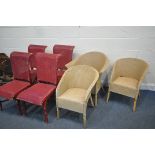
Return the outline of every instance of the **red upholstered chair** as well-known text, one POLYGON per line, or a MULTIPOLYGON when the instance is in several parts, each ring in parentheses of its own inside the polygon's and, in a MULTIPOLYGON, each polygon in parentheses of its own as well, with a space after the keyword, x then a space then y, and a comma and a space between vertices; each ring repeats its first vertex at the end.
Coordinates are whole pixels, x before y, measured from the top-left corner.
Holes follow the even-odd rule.
POLYGON ((48 47, 44 45, 36 45, 30 44, 28 47, 28 53, 32 53, 33 54, 30 61, 31 61, 32 70, 31 71, 31 76, 34 82, 35 81, 37 76, 36 73, 37 75, 36 71, 37 67, 36 66, 36 62, 35 57, 36 53, 45 53, 45 49, 48 47))
MULTIPOLYGON (((10 56, 12 69, 13 73, 14 79, 13 81, 9 82, 8 83, 1 86, 0 87, 0 96, 4 98, 6 100, 1 101, 0 106, 2 111, 2 105, 1 103, 8 100, 12 99, 16 99, 16 96, 22 91, 27 88, 31 85, 30 66, 30 60, 31 54, 20 52, 12 52, 10 56)), ((18 101, 17 104, 19 107, 20 108, 20 105, 18 101)), ((20 110, 22 109, 18 109, 20 110)))
POLYGON ((73 51, 75 46, 64 45, 60 45, 56 44, 55 46, 54 44, 53 50, 53 54, 60 54, 61 56, 58 63, 58 70, 57 75, 58 81, 60 80, 62 76, 66 69, 65 65, 71 61, 72 59, 73 51))
POLYGON ((44 121, 47 122, 48 122, 48 115, 46 109, 47 101, 50 96, 54 93, 56 89, 57 79, 57 56, 52 54, 44 53, 37 53, 36 56, 37 75, 37 81, 38 83, 21 92, 17 97, 17 99, 26 102, 28 102, 35 105, 41 106, 43 107, 44 115, 44 121))
POLYGON ((30 44, 28 47, 28 53, 32 53, 34 55, 30 58, 32 58, 32 67, 35 68, 36 68, 35 54, 38 53, 45 53, 45 49, 48 47, 44 45, 36 45, 30 44))

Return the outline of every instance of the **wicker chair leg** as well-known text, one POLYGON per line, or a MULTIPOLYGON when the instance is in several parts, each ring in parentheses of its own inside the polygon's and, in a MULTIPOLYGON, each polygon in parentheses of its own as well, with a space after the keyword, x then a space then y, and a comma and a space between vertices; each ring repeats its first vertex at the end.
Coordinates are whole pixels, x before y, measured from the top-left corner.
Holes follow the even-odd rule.
POLYGON ((133 112, 136 112, 136 106, 137 98, 135 98, 134 101, 133 108, 133 112))
POLYGON ((94 103, 92 97, 93 96, 90 96, 91 104, 94 108, 94 103))
POLYGON ((98 95, 96 91, 95 96, 95 106, 97 106, 98 99, 98 95))
POLYGON ((86 128, 86 114, 83 114, 83 128, 86 128))
POLYGON ((60 117, 60 111, 58 107, 57 108, 57 119, 61 118, 60 117))
POLYGON ((110 95, 110 91, 108 90, 107 96, 106 103, 108 103, 110 95))

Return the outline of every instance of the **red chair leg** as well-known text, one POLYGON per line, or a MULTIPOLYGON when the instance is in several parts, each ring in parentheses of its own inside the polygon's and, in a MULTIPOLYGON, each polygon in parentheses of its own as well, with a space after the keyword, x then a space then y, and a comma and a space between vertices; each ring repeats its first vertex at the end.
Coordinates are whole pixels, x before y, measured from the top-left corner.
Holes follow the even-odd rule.
POLYGON ((22 111, 21 105, 19 100, 15 101, 17 102, 17 107, 21 116, 23 114, 22 111))
POLYGON ((2 106, 2 103, 0 103, 0 108, 1 112, 3 110, 2 106))
POLYGON ((44 120, 47 124, 48 123, 48 119, 47 106, 46 107, 47 103, 46 101, 43 105, 44 116, 44 120))

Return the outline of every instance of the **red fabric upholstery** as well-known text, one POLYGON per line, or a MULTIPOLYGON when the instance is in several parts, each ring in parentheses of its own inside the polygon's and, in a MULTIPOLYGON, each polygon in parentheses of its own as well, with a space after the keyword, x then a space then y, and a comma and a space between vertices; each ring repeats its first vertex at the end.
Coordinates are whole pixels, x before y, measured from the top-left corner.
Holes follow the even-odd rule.
POLYGON ((18 95, 17 99, 25 101, 33 104, 42 105, 47 98, 55 91, 56 87, 55 85, 51 85, 53 84, 57 84, 57 61, 58 57, 56 55, 45 53, 37 53, 36 55, 37 73, 37 81, 41 83, 38 83, 25 90, 18 95), (49 84, 45 84, 47 83, 51 83, 49 84), (43 83, 44 81, 45 83, 43 83), (45 61, 42 61, 43 60, 45 61))
POLYGON ((59 82, 65 71, 65 70, 58 69, 57 72, 57 78, 58 82, 59 82))
POLYGON ((44 53, 46 48, 48 47, 44 45, 34 45, 30 44, 28 47, 28 52, 31 53, 35 54, 39 52, 44 53))
POLYGON ((61 62, 63 58, 62 54, 52 54, 56 56, 57 62, 57 68, 60 69, 61 67, 61 62))
POLYGON ((7 99, 11 99, 15 97, 17 96, 15 95, 18 95, 21 91, 30 86, 30 83, 28 82, 16 80, 14 80, 4 85, 0 86, 0 96, 5 98, 7 99))
POLYGON ((35 57, 36 57, 37 75, 37 79, 38 83, 21 92, 17 97, 18 100, 26 101, 27 102, 37 105, 43 106, 44 114, 44 118, 45 122, 48 122, 48 116, 46 108, 46 102, 49 96, 53 94, 56 89, 56 86, 51 84, 57 84, 57 68, 58 56, 53 54, 43 53, 37 53, 35 57))
POLYGON ((61 59, 64 57, 60 54, 54 54, 52 55, 56 55, 57 59, 57 82, 58 84, 60 80, 65 70, 66 69, 61 69, 61 59))
POLYGON ((14 78, 15 79, 27 81, 30 81, 31 80, 30 73, 30 67, 31 69, 30 63, 30 59, 32 55, 28 54, 29 53, 19 52, 12 52, 10 56, 12 69, 14 78))
POLYGON ((14 79, 14 80, 4 85, 0 86, 0 96, 5 98, 7 99, 11 99, 17 96, 18 94, 19 93, 30 85, 31 80, 30 75, 30 59, 31 55, 27 53, 21 52, 12 52, 10 57, 11 61, 12 68, 14 79))
POLYGON ((56 54, 60 54, 62 55, 61 59, 60 57, 59 68, 64 69, 66 64, 70 62, 72 59, 72 57, 74 46, 62 45, 54 45, 53 49, 53 53, 56 54))
POLYGON ((47 98, 55 91, 56 87, 56 86, 48 84, 40 83, 38 83, 30 87, 24 91, 21 92, 17 97, 17 99, 28 102, 34 104, 38 105, 42 105, 47 98))
POLYGON ((35 55, 37 53, 45 53, 45 48, 46 50, 47 46, 41 45, 32 45, 32 44, 28 46, 28 53, 32 53, 33 55, 30 61, 31 61, 32 68, 36 68, 36 64, 35 55))
POLYGON ((37 81, 40 82, 47 82, 53 84, 57 84, 57 65, 58 57, 56 55, 45 53, 38 53, 37 55, 36 53, 36 57, 37 71, 37 81))

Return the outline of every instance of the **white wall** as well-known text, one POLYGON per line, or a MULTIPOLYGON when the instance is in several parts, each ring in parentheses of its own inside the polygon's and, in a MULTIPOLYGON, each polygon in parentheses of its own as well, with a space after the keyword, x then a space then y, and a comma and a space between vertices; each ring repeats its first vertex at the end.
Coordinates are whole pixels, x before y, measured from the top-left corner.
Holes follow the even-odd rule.
POLYGON ((75 45, 74 57, 80 54, 84 53, 88 51, 96 50, 104 52, 109 58, 112 65, 116 59, 124 57, 134 57, 141 58, 147 61, 150 65, 149 71, 142 87, 143 88, 148 89, 155 90, 155 27, 130 27, 124 26, 120 27, 80 27, 76 26, 70 27, 71 26, 63 27, 40 27, 0 27, 0 52, 4 52, 9 55, 13 50, 22 51, 27 51, 28 44, 43 44, 49 46, 48 50, 52 49, 52 46, 57 43, 62 44, 68 44, 75 45))

